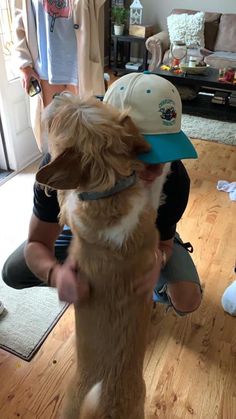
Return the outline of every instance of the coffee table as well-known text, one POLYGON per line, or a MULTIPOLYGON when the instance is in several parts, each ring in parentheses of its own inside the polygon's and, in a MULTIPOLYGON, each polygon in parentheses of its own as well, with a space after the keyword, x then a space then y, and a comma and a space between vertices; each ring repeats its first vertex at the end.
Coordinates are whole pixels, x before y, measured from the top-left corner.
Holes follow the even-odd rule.
POLYGON ((219 82, 218 77, 219 72, 218 69, 208 67, 204 74, 200 74, 192 75, 184 73, 180 74, 176 74, 170 71, 166 71, 159 68, 154 73, 165 78, 177 86, 186 86, 193 87, 198 89, 198 93, 196 98, 192 100, 182 100, 183 112, 191 115, 200 116, 207 118, 219 120, 223 121, 236 122, 236 107, 229 106, 229 104, 216 104, 210 103, 215 91, 220 91, 218 90, 229 92, 236 91, 236 84, 231 84, 219 82))

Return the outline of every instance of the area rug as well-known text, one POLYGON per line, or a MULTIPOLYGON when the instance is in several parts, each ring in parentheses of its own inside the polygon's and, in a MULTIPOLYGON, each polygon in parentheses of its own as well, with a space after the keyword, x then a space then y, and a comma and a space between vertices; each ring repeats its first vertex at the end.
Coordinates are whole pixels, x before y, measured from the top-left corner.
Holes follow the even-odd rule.
POLYGON ((43 287, 35 287, 22 290, 15 290, 8 287, 0 280, 0 298, 6 308, 0 318, 0 348, 12 353, 26 361, 30 361, 36 353, 46 338, 66 309, 68 305, 59 301, 56 290, 51 288, 43 287))
POLYGON ((236 123, 224 122, 185 114, 182 117, 182 129, 189 137, 222 143, 230 145, 236 145, 236 123))

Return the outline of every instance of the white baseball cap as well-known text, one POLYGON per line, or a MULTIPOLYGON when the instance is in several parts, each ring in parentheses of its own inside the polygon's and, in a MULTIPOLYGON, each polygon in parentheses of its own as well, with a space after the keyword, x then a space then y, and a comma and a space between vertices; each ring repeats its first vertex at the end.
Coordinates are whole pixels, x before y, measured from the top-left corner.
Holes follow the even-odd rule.
POLYGON ((184 133, 181 128, 182 105, 180 96, 175 86, 164 78, 156 75, 147 71, 143 73, 130 73, 120 78, 113 83, 106 92, 103 101, 122 111, 126 110, 146 140, 152 146, 149 152, 140 154, 139 158, 146 163, 153 164, 169 162, 181 159, 194 158, 198 158, 197 153, 188 137, 184 133))

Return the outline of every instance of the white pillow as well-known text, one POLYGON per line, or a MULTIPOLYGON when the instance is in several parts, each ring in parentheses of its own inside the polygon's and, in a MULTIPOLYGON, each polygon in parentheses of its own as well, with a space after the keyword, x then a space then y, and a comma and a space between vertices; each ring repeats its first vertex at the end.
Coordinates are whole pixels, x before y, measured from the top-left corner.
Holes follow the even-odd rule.
POLYGON ((197 12, 196 14, 190 15, 185 13, 183 14, 174 14, 167 17, 167 23, 170 40, 172 42, 177 41, 181 41, 185 43, 189 47, 195 48, 200 47, 205 47, 204 36, 204 28, 205 14, 202 12, 197 12))

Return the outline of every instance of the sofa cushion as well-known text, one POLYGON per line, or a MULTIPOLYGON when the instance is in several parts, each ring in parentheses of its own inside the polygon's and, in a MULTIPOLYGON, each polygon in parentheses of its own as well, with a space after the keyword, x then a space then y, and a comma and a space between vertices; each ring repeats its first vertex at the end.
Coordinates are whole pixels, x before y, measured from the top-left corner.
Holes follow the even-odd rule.
POLYGON ((219 13, 215 13, 205 12, 205 48, 210 49, 208 50, 214 51, 214 48, 218 31, 221 14, 219 13))
POLYGON ((222 14, 219 25, 219 29, 218 32, 214 49, 215 51, 219 51, 236 52, 236 14, 222 14))
POLYGON ((182 14, 175 14, 168 16, 167 21, 168 30, 171 43, 178 40, 179 41, 185 42, 188 47, 195 47, 199 46, 204 47, 204 12, 197 12, 199 13, 191 14, 184 13, 182 14))
MULTIPOLYGON (((215 43, 218 30, 219 23, 221 15, 221 13, 205 12, 205 26, 204 31, 205 43, 205 47, 213 52, 215 43)), ((191 15, 196 13, 200 11, 198 11, 189 9, 173 9, 171 13, 172 14, 180 14, 184 13, 191 14, 191 15)))
POLYGON ((223 68, 232 67, 236 67, 236 51, 235 53, 229 52, 217 51, 204 58, 204 61, 209 65, 212 67, 217 68, 223 68))

